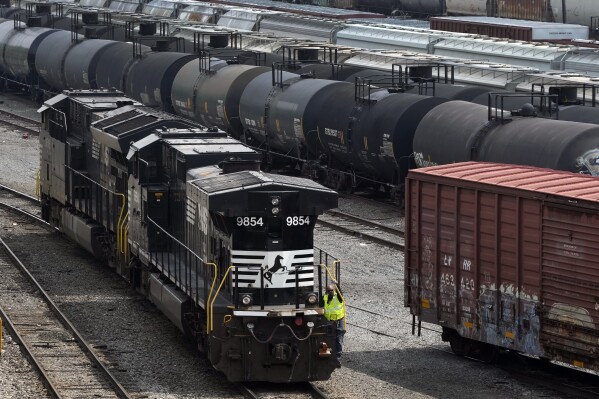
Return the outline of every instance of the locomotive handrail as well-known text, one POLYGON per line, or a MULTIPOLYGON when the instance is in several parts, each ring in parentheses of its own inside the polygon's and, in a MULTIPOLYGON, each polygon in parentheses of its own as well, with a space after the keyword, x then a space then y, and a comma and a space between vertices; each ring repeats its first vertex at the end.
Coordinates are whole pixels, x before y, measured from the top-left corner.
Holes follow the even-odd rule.
MULTIPOLYGON (((212 319, 212 315, 211 306, 208 306, 211 300, 213 304, 217 296, 218 292, 214 294, 214 299, 212 296, 218 272, 217 264, 211 262, 207 262, 198 255, 186 245, 173 236, 149 216, 147 216, 147 220, 163 232, 169 237, 173 240, 179 245, 187 251, 204 265, 207 266, 212 266, 214 270, 214 275, 212 283, 205 303, 207 314, 207 333, 211 332, 212 319)), ((196 265, 196 284, 197 282, 197 267, 196 265)), ((196 290, 196 301, 197 299, 197 292, 200 290, 196 290)), ((189 287, 191 287, 191 280, 189 283, 189 287)), ((169 269, 169 278, 170 276, 170 267, 169 269)), ((191 263, 189 268, 191 271, 191 263)), ((206 281, 205 277, 203 281, 206 281)), ((176 279, 176 272, 175 277, 176 279)))
POLYGON ((127 223, 124 234, 124 240, 125 244, 124 247, 125 251, 124 256, 125 263, 128 263, 129 259, 129 255, 128 248, 127 244, 128 240, 129 223, 127 223))
MULTIPOLYGON (((121 244, 120 239, 119 231, 119 227, 121 224, 126 203, 126 199, 125 194, 114 191, 106 187, 87 176, 64 163, 64 167, 69 170, 73 173, 91 182, 107 192, 117 196, 121 197, 121 203, 119 215, 117 222, 116 234, 117 238, 117 243, 116 247, 118 256, 119 249, 121 244)), ((110 230, 110 221, 108 221, 107 229, 110 230)))
MULTIPOLYGON (((204 264, 213 266, 214 270, 213 280, 211 286, 207 300, 207 304, 208 303, 212 300, 212 296, 217 277, 218 269, 216 264, 214 263, 206 263, 204 264)), ((213 322, 212 319, 213 315, 212 310, 212 304, 210 307, 206 306, 207 312, 207 324, 206 328, 208 333, 213 330, 212 329, 213 322)), ((214 295, 214 299, 218 293, 217 291, 214 295)))
MULTIPOLYGON (((121 196, 122 203, 118 221, 117 222, 117 227, 120 222, 121 222, 123 215, 126 202, 126 200, 125 195, 120 193, 116 193, 117 196, 121 196)), ((117 232, 117 258, 118 256, 118 247, 123 244, 120 242, 119 241, 119 232, 117 232)))
POLYGON ((41 169, 38 169, 37 173, 36 174, 36 197, 39 199, 41 199, 41 169))
MULTIPOLYGON (((209 302, 209 306, 206 307, 209 308, 209 329, 208 333, 212 332, 213 330, 213 306, 219 293, 222 288, 223 285, 226 280, 229 273, 231 269, 235 268, 235 266, 229 266, 224 274, 216 292, 215 291, 214 296, 209 302)), ((215 274, 215 280, 216 278, 216 272, 215 274)))
POLYGON ((120 253, 124 254, 126 245, 123 244, 123 242, 125 223, 127 223, 127 228, 128 226, 128 220, 129 212, 127 212, 122 220, 119 220, 118 229, 118 234, 120 237, 120 244, 118 248, 120 252, 120 253))

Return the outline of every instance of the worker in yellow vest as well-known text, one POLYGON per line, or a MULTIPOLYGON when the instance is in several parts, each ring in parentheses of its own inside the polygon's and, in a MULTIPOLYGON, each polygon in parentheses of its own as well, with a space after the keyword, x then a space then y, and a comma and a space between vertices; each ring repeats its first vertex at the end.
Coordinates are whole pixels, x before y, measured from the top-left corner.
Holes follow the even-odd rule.
POLYGON ((343 299, 340 294, 336 289, 335 285, 329 284, 326 288, 326 293, 323 298, 324 300, 324 315, 326 319, 336 324, 336 352, 337 358, 341 357, 343 342, 345 331, 344 321, 345 315, 345 308, 343 303, 343 299))

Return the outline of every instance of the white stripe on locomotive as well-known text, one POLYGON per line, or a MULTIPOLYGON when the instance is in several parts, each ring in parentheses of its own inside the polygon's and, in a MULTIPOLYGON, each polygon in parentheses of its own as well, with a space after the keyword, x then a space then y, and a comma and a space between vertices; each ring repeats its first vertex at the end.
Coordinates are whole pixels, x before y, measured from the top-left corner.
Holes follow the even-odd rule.
MULTIPOLYGON (((232 266, 240 266, 238 272, 238 287, 245 287, 260 288, 260 283, 259 279, 261 266, 264 271, 264 288, 295 288, 295 278, 296 266, 301 266, 297 268, 299 281, 297 286, 304 287, 312 286, 314 283, 314 254, 313 249, 308 249, 304 250, 282 251, 253 251, 231 250, 232 266)), ((233 271, 233 285, 235 283, 237 276, 233 271)))

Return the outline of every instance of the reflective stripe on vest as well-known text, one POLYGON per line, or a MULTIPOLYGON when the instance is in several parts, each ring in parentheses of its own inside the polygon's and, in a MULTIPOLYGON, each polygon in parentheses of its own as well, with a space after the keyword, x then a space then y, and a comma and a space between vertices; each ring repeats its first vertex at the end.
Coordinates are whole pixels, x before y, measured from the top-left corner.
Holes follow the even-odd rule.
POLYGON ((345 315, 343 304, 339 301, 337 295, 335 294, 330 302, 328 302, 328 294, 324 294, 324 315, 327 320, 333 321, 342 319, 345 315))

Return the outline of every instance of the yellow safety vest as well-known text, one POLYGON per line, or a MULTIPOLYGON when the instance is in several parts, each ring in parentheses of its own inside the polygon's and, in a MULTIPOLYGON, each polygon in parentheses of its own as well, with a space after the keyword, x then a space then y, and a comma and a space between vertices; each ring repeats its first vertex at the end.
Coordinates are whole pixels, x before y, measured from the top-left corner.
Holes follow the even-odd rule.
POLYGON ((328 303, 328 294, 324 294, 324 315, 326 319, 330 321, 334 321, 339 320, 345 317, 345 312, 343 304, 339 300, 336 294, 333 294, 332 300, 328 303))

